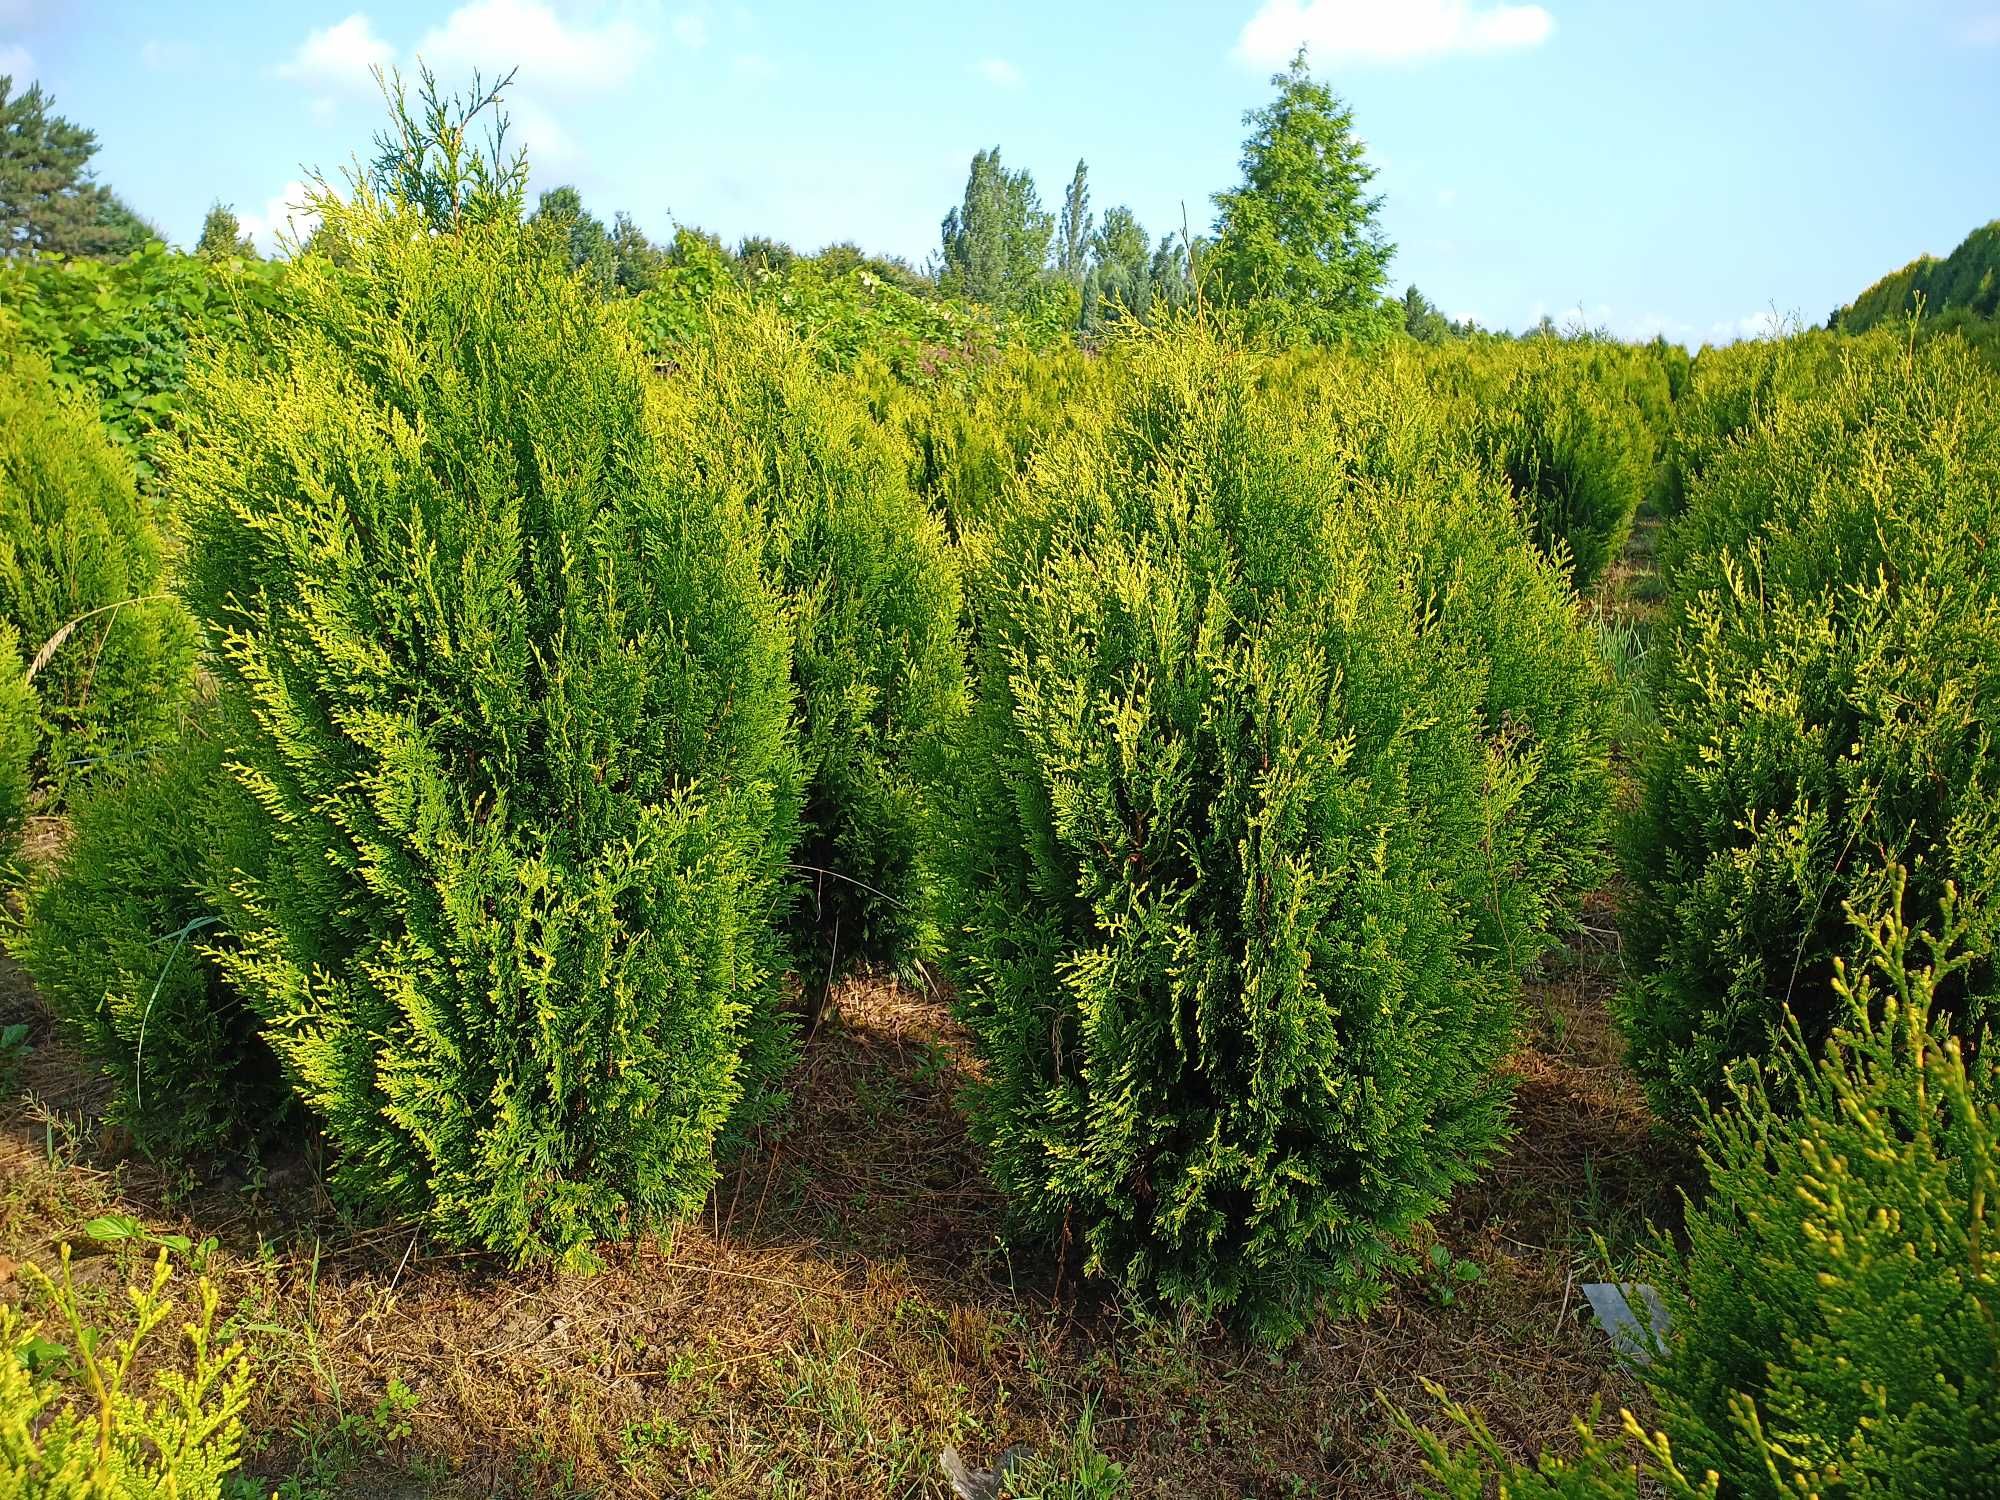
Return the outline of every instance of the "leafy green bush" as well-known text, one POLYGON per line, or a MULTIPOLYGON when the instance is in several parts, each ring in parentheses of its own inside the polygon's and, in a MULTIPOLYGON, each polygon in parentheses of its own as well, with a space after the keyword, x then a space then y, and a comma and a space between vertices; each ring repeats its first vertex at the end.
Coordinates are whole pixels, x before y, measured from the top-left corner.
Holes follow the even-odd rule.
POLYGON ((134 1363, 175 1311, 167 1252, 161 1249, 148 1282, 130 1288, 130 1327, 98 1328, 87 1316, 69 1271, 69 1247, 64 1245, 56 1279, 28 1266, 22 1274, 38 1285, 55 1318, 51 1327, 32 1322, 13 1306, 0 1303, 0 1495, 65 1500, 219 1500, 238 1463, 253 1375, 248 1354, 239 1343, 216 1343, 217 1290, 204 1279, 197 1286, 193 1319, 180 1324, 186 1354, 151 1377, 151 1393, 139 1390, 134 1363))
POLYGON ((1589 1437, 1573 1465, 1543 1457, 1538 1478, 1509 1461, 1473 1414, 1447 1408, 1472 1441, 1456 1453, 1435 1438, 1423 1439, 1445 1495, 1462 1500, 1491 1493, 1623 1499, 1644 1494, 1759 1497, 1917 1497, 1988 1494, 2000 1465, 2000 1275, 1990 1250, 2000 1229, 2000 1073, 1988 1045, 1975 1050, 1948 1033, 1949 994, 1965 973, 1967 928, 1949 897, 1939 906, 1942 939, 1912 938, 1898 912, 1905 891, 1892 880, 1886 918, 1860 926, 1865 966, 1853 980, 1842 962, 1832 982, 1841 1023, 1817 1060, 1801 1033, 1790 1031, 1774 1068, 1738 1085, 1730 1105, 1701 1117, 1707 1192, 1687 1210, 1685 1253, 1661 1239, 1650 1272, 1675 1312, 1671 1333, 1644 1375, 1666 1433, 1646 1438, 1627 1412, 1627 1436, 1641 1440, 1637 1457, 1589 1437))
POLYGON ((434 235, 361 189, 349 205, 326 201, 320 240, 339 251, 293 262, 263 361, 217 356, 193 373, 171 478, 190 541, 185 589, 213 649, 230 741, 248 797, 227 832, 226 977, 262 1016, 269 1041, 337 1149, 333 1185, 351 1201, 426 1215, 441 1235, 530 1257, 589 1264, 591 1240, 645 1231, 698 1207, 714 1179, 717 1142, 767 1109, 791 1039, 779 1009, 779 937, 799 796, 786 630, 728 475, 706 474, 662 448, 649 401, 669 430, 699 419, 611 333, 582 287, 506 217, 434 235))
POLYGON ((1500 957, 1474 935, 1495 875, 1481 847, 1488 817, 1480 690, 1425 641, 1413 591, 1366 567, 1367 527, 1337 497, 1351 484, 1323 450, 1294 442, 1299 423, 1259 397, 1245 361, 1192 331, 1138 351, 1113 417, 1056 442, 1031 466, 1019 509, 997 523, 977 624, 978 698, 955 777, 955 969, 962 1013, 986 1062, 973 1122, 1023 1227, 1131 1291, 1235 1312, 1271 1334, 1292 1328, 1325 1297, 1365 1304, 1397 1233, 1434 1208, 1499 1136, 1505 1091, 1490 1067, 1506 1040, 1511 1013, 1500 957))
POLYGON ((17 630, 21 651, 37 653, 30 666, 43 731, 34 762, 35 776, 60 797, 84 769, 108 758, 144 753, 171 732, 191 674, 194 633, 181 607, 165 594, 162 539, 134 488, 130 464, 108 441, 93 411, 57 390, 41 357, 19 347, 0 379, 0 618, 17 630))
POLYGON ((1653 479, 1653 440, 1638 391, 1658 406, 1658 392, 1637 371, 1629 350, 1592 341, 1536 337, 1515 344, 1490 341, 1444 345, 1433 364, 1440 389, 1471 401, 1473 428, 1483 456, 1518 492, 1537 545, 1552 556, 1566 553, 1576 588, 1585 591, 1622 551, 1635 512, 1653 479))
POLYGON ((726 475, 757 517, 768 572, 787 597, 793 629, 793 665, 805 778, 801 841, 794 868, 808 894, 794 908, 797 964, 810 993, 846 968, 865 961, 908 968, 939 953, 937 853, 944 840, 925 790, 936 782, 939 754, 966 712, 958 564, 939 520, 909 488, 904 455, 850 392, 824 372, 772 311, 746 305, 715 321, 711 335, 685 344, 672 382, 681 398, 671 442, 704 472, 726 475))
POLYGON ((1931 926, 1948 880, 1966 890, 1971 954, 1951 1010, 1972 1030, 1989 1014, 2000 911, 2000 751, 1990 730, 2000 705, 2000 575, 1990 557, 2000 521, 2000 387, 1954 343, 1907 345, 1850 343, 1850 357, 1817 394, 1783 398, 1710 462, 1665 546, 1670 608, 1648 655, 1660 728, 1638 763, 1641 797, 1628 835, 1630 983, 1619 1007, 1634 1064, 1662 1115, 1687 1120, 1697 1094, 1719 1099, 1730 1066, 1764 1053, 1788 1003, 1812 1042, 1826 1035, 1832 965, 1852 941, 1842 908, 1877 909, 1892 867, 1908 867, 1917 920, 1931 926))
POLYGON ((116 1085, 110 1116, 129 1127, 139 1148, 155 1156, 176 1157, 220 1147, 282 1119, 287 1099, 255 1019, 226 983, 213 950, 221 939, 219 903, 207 888, 225 806, 233 795, 211 711, 191 714, 177 741, 143 762, 130 763, 88 788, 71 806, 72 836, 60 863, 38 870, 26 897, 24 918, 8 943, 73 1041, 116 1085))
POLYGON ((282 263, 208 259, 178 254, 156 241, 120 261, 45 257, 0 261, 0 306, 14 315, 30 347, 48 359, 58 384, 95 402, 112 437, 127 448, 143 480, 151 477, 150 438, 170 419, 179 397, 191 344, 242 338, 257 308, 269 302, 283 273, 282 263))

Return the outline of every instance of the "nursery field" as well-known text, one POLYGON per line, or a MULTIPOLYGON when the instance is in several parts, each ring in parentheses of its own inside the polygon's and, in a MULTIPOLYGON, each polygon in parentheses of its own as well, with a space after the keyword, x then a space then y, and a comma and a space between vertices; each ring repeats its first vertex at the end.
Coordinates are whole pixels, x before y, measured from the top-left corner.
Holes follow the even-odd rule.
POLYGON ((1496 336, 1387 300, 1350 117, 1300 60, 1277 78, 1212 236, 1143 261, 1003 264, 1033 187, 981 152, 932 277, 851 256, 590 235, 573 189, 526 211, 526 161, 467 146, 494 95, 392 85, 378 161, 312 193, 313 234, 267 263, 219 220, 198 253, 10 254, 0 280, 0 1496, 1018 1496, 1860 1497, 2000 1494, 2000 1076, 1991 1045, 2000 913, 2000 378, 1990 362, 1990 236, 1885 281, 1827 327, 1695 352, 1574 329, 1496 336), (1315 248, 1286 242, 1300 161, 1342 230, 1315 248), (1644 1317, 1616 1344, 1593 1310, 1610 1283, 1644 1317))

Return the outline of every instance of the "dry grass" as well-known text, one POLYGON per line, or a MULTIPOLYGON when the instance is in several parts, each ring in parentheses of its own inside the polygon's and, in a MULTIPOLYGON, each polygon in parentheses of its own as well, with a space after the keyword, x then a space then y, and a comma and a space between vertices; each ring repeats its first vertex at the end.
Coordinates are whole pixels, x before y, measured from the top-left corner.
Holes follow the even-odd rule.
MULTIPOLYGON (((1435 1226, 1438 1239, 1482 1276, 1447 1307, 1427 1274, 1413 1274, 1367 1319, 1322 1327, 1280 1354, 1244 1345, 1218 1329, 1056 1296, 1044 1262, 1006 1250, 1000 1203, 984 1179, 953 1099, 969 1068, 966 1040, 937 1000, 891 983, 850 983, 806 1050, 793 1112, 722 1179, 705 1216, 662 1245, 614 1247, 609 1268, 592 1279, 525 1272, 434 1246, 404 1227, 343 1225, 330 1211, 309 1158, 269 1163, 260 1181, 224 1173, 174 1181, 118 1154, 123 1143, 94 1125, 98 1091, 57 1043, 38 1033, 18 1102, 0 1116, 0 1273, 20 1259, 44 1261, 91 1216, 115 1205, 159 1229, 220 1239, 207 1265, 263 1367, 253 1468, 299 1495, 942 1496, 938 1451, 950 1442, 979 1462, 1013 1443, 1063 1450, 1089 1408, 1097 1447, 1124 1465, 1133 1495, 1373 1496, 1409 1492, 1421 1473, 1377 1393, 1427 1418, 1424 1378, 1483 1405, 1501 1438, 1524 1453, 1569 1440, 1571 1413, 1639 1398, 1588 1321, 1578 1283, 1595 1275, 1589 1231, 1620 1237, 1671 1206, 1642 1099, 1619 1065, 1602 1004, 1616 954, 1588 930, 1565 962, 1532 989, 1529 1033, 1514 1060, 1519 1129, 1512 1145, 1435 1226)), ((113 1296, 122 1256, 82 1262, 94 1295, 113 1296)), ((10 974, 0 1012, 33 1013, 19 976, 10 974)))

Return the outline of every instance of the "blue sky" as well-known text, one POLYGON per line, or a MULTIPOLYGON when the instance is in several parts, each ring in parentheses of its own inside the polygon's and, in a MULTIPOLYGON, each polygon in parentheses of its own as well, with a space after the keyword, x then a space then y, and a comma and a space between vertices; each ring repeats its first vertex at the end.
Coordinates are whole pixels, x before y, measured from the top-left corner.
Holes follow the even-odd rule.
POLYGON ((543 187, 571 180, 605 219, 621 207, 662 237, 677 220, 736 237, 767 232, 808 248, 842 237, 922 262, 978 148, 998 143, 1008 165, 1030 167, 1052 205, 1079 154, 1089 160, 1096 207, 1127 201, 1152 233, 1209 220, 1211 194, 1236 180, 1242 112, 1269 96, 1268 76, 1298 42, 1352 104, 1379 171, 1397 286, 1413 280, 1449 312, 1507 328, 1548 314, 1699 343, 1756 329, 1774 313, 1816 322, 1876 277, 1926 250, 1941 254, 2000 207, 2000 0, 1778 0, 1665 4, 1615 0, 1207 0, 1203 3, 831 4, 795 0, 436 0, 423 4, 246 0, 0 0, 0 71, 41 80, 66 114, 100 132, 99 175, 180 243, 191 240, 210 201, 224 199, 267 238, 306 168, 335 172, 368 142, 381 114, 366 65, 424 56, 455 82, 477 65, 522 68, 509 102, 543 187))

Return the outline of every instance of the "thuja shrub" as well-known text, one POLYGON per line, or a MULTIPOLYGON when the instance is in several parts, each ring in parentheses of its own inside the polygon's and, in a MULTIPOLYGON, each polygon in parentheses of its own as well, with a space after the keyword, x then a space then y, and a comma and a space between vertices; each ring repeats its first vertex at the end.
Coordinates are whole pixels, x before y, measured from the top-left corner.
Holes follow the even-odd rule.
POLYGON ((1537 337, 1511 345, 1477 345, 1464 352, 1447 349, 1438 371, 1445 388, 1471 397, 1479 409, 1475 430, 1485 457, 1516 489, 1537 545, 1550 555, 1566 557, 1576 588, 1586 591, 1622 550, 1634 515, 1653 478, 1653 438, 1633 386, 1634 375, 1627 351, 1584 341, 1537 337))
POLYGON ((30 656, 41 730, 32 768, 35 779, 59 799, 82 773, 109 760, 144 753, 170 735, 191 677, 194 631, 180 605, 166 593, 162 537, 134 487, 129 461, 110 444, 93 409, 52 385, 46 360, 19 344, 0 350, 0 600, 0 617, 18 633, 20 650, 30 656))
MULTIPOLYGON (((1755 427, 1776 401, 1813 394, 1833 374, 1856 343, 1819 330, 1780 339, 1750 340, 1702 349, 1685 375, 1661 449, 1660 510, 1670 518, 1685 509, 1690 490, 1708 464, 1740 436, 1755 427)), ((1887 331, 1864 342, 1877 353, 1894 342, 1887 331)))
POLYGON ((26 895, 22 920, 7 943, 70 1038, 114 1086, 109 1116, 128 1127, 138 1148, 155 1157, 176 1158, 247 1142, 284 1118, 289 1100, 256 1019, 226 981, 218 952, 227 945, 211 863, 228 820, 223 809, 240 794, 229 779, 211 705, 200 705, 173 743, 145 759, 120 766, 85 789, 71 804, 71 836, 60 860, 37 870, 26 895))
POLYGON ((1809 1042, 1826 1036, 1833 965, 1854 941, 1843 908, 1878 909, 1890 868, 1907 867, 1915 920, 1930 928, 1947 881, 1964 889, 1969 961, 1955 976, 1945 1009, 1969 1030, 1985 1024, 1994 986, 1991 957, 2000 934, 2000 756, 1991 731, 2000 702, 2000 576, 1990 554, 2000 525, 2000 387, 1957 346, 1942 341, 1913 350, 1890 343, 1858 349, 1815 395, 1782 400, 1711 462, 1665 545, 1669 608, 1649 657, 1660 727, 1638 762, 1639 801, 1627 830, 1630 889, 1625 925, 1631 979, 1619 1005, 1632 1063, 1662 1114, 1686 1121, 1700 1096, 1718 1099, 1731 1066, 1766 1053, 1789 1005, 1809 1042))
POLYGON ((98 1318, 87 1293, 71 1278, 69 1246, 63 1245, 55 1277, 28 1265, 20 1273, 46 1307, 40 1319, 0 1302, 0 1495, 60 1500, 129 1500, 159 1496, 183 1500, 222 1500, 225 1484, 235 1485, 255 1371, 242 1343, 221 1338, 218 1328, 219 1293, 205 1278, 196 1283, 191 1310, 177 1307, 167 1252, 162 1248, 147 1278, 130 1287, 125 1298, 112 1300, 124 1312, 107 1323, 98 1318))
POLYGON ((939 852, 951 833, 938 825, 934 804, 941 754, 967 710, 959 569, 940 520, 910 487, 904 454, 845 383, 826 373, 771 309, 718 299, 705 332, 684 342, 661 401, 665 442, 707 473, 723 476, 754 516, 768 573, 786 600, 804 781, 792 922, 796 965, 808 995, 821 995, 830 980, 863 963, 910 971, 939 955, 939 852))
POLYGON ((1990 1048, 1976 1049, 1951 1034, 1947 996, 1964 971, 1966 929, 1948 900, 1939 908, 1941 938, 1912 937, 1896 909, 1902 893, 1892 880, 1887 917, 1859 927, 1863 968, 1836 971, 1832 999, 1843 1020, 1818 1056, 1794 1030, 1771 1067, 1740 1083, 1725 1107, 1703 1113, 1699 1127, 1707 1191, 1687 1209, 1685 1250, 1661 1241, 1643 1273, 1659 1285, 1673 1313, 1668 1338, 1642 1372, 1660 1429, 1648 1434, 1625 1413, 1630 1448, 1586 1436, 1575 1460, 1544 1456, 1532 1474, 1509 1460, 1472 1413, 1449 1412, 1472 1438, 1457 1450, 1433 1437, 1424 1440, 1443 1494, 1465 1500, 1493 1493, 1556 1496, 1919 1497, 1989 1493, 2000 1463, 2000 1271, 1991 1248, 2000 1229, 2000 1082, 1990 1048))
MULTIPOLYGON (((912 485, 943 514, 960 537, 997 519, 1007 507, 1009 493, 1038 451, 1078 426, 1088 424, 1103 406, 1114 361, 1068 349, 1034 351, 1016 348, 915 391, 916 399, 874 398, 898 423, 908 444, 912 485)), ((871 389, 876 383, 865 369, 857 374, 871 389)))
POLYGON ((31 764, 39 739, 39 712, 33 688, 27 680, 15 630, 11 625, 0 621, 0 869, 13 847, 29 809, 32 790, 31 764))
POLYGON ((608 331, 584 290, 511 223, 434 234, 362 192, 351 206, 325 201, 322 237, 339 250, 294 261, 260 361, 213 357, 191 377, 172 480, 189 541, 186 591, 212 648, 244 812, 225 832, 225 976, 261 1015, 268 1040, 335 1149, 332 1184, 351 1203, 426 1216, 441 1235, 515 1255, 589 1264, 591 1241, 663 1225, 701 1204, 714 1177, 717 1145, 767 1108, 791 1035, 778 1005, 784 877, 796 830, 797 775, 786 630, 729 481, 672 461, 647 414, 649 376, 639 356, 608 331))
POLYGON ((1134 1294, 1229 1311, 1264 1333, 1285 1334, 1324 1301, 1365 1305, 1396 1234, 1435 1208, 1498 1138, 1504 1104, 1492 1067, 1510 1023, 1504 973, 1474 934, 1488 871, 1480 853, 1483 781, 1477 686, 1434 669, 1411 596, 1352 565, 1366 531, 1328 497, 1343 480, 1256 391, 1242 358, 1191 330, 1138 352, 1113 416, 1044 452, 982 564, 974 710, 955 777, 955 964, 960 1007, 986 1065, 973 1123, 1024 1233, 1078 1252, 1085 1268, 1134 1294))
POLYGON ((1609 699, 1605 667, 1582 623, 1566 571, 1536 548, 1506 486, 1481 469, 1462 405, 1429 392, 1420 355, 1393 350, 1375 359, 1332 353, 1275 359, 1258 376, 1263 398, 1296 415, 1300 438, 1339 479, 1331 488, 1367 540, 1345 566, 1365 569, 1377 588, 1407 588, 1423 626, 1419 640, 1439 673, 1462 679, 1476 691, 1486 760, 1481 845, 1494 874, 1480 909, 1483 939, 1518 972, 1546 950, 1572 921, 1579 901, 1602 882, 1613 793, 1608 761, 1609 699))

